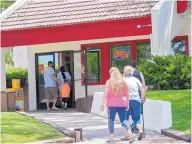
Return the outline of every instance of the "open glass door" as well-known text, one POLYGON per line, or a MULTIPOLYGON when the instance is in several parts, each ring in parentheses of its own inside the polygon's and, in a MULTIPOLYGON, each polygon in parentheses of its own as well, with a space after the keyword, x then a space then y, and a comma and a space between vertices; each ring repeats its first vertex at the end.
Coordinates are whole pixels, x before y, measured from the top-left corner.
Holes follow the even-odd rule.
POLYGON ((48 65, 48 61, 52 61, 54 64, 54 70, 55 68, 55 53, 44 53, 42 54, 36 54, 35 61, 36 59, 36 81, 37 97, 37 105, 38 109, 45 109, 46 107, 45 99, 44 88, 44 71, 45 69, 48 65))
POLYGON ((87 82, 88 84, 87 77, 87 50, 81 50, 79 51, 75 51, 71 52, 73 53, 73 59, 72 63, 73 67, 72 82, 73 88, 74 90, 73 95, 74 93, 73 100, 74 105, 76 100, 75 97, 75 89, 78 89, 74 87, 76 86, 74 85, 79 85, 81 86, 83 82, 84 86, 84 94, 86 98, 88 95, 88 91, 87 82))

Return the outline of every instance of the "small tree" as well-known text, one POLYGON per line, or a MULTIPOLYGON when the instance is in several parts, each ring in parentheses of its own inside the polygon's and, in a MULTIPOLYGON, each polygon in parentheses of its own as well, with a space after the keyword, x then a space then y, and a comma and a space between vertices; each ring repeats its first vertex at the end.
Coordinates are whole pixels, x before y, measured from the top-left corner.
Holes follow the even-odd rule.
MULTIPOLYGON (((6 9, 10 6, 16 1, 14 0, 10 1, 12 0, 0 0, 0 6, 1 12, 6 9)), ((11 66, 15 65, 14 64, 12 55, 12 51, 11 51, 7 53, 5 57, 5 61, 6 65, 11 66)))
POLYGON ((15 2, 14 0, 10 1, 12 0, 7 1, 9 0, 1 0, 0 3, 1 10, 2 9, 6 9, 15 2))
POLYGON ((8 52, 5 57, 5 62, 7 66, 11 66, 12 67, 14 65, 12 53, 12 50, 8 52))

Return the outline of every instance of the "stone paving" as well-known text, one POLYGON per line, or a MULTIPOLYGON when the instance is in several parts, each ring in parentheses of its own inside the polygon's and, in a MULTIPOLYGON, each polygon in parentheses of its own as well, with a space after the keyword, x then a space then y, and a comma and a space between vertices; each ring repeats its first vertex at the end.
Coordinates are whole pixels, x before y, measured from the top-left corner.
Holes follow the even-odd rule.
MULTIPOLYGON (((72 110, 64 111, 59 111, 61 110, 57 111, 49 111, 51 112, 43 111, 39 111, 29 112, 28 115, 40 120, 48 124, 54 125, 61 128, 65 128, 70 130, 74 130, 76 128, 83 128, 83 141, 78 144, 105 144, 108 138, 108 128, 107 119, 102 117, 91 114, 85 113, 76 112, 72 110)), ((139 144, 144 143, 148 144, 157 143, 187 143, 183 141, 178 141, 178 140, 167 137, 152 131, 145 130, 146 136, 142 141, 135 141, 134 144, 139 144)), ((125 134, 119 122, 115 122, 115 128, 116 144, 126 144, 129 142, 127 141, 120 141, 121 137, 125 134)))

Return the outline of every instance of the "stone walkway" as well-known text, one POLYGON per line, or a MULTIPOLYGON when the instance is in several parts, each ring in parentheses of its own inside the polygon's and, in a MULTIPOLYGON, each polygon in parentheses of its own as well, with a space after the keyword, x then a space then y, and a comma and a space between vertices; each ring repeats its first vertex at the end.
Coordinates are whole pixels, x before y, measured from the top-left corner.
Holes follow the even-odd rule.
MULTIPOLYGON (((107 119, 102 117, 91 114, 77 112, 70 110, 68 111, 53 111, 49 112, 43 111, 37 111, 28 113, 28 115, 40 120, 48 124, 50 124, 58 128, 58 126, 61 130, 65 128, 66 129, 74 130, 76 128, 83 128, 83 140, 85 141, 78 143, 81 144, 105 144, 106 141, 108 137, 108 128, 107 119)), ((176 140, 168 137, 166 137, 155 132, 147 131, 146 129, 146 137, 141 141, 135 141, 134 144, 144 143, 148 144, 157 143, 184 143, 186 142, 176 140)), ((116 144, 126 144, 129 142, 125 141, 120 141, 120 138, 124 135, 123 130, 118 122, 116 122, 115 126, 116 144)))

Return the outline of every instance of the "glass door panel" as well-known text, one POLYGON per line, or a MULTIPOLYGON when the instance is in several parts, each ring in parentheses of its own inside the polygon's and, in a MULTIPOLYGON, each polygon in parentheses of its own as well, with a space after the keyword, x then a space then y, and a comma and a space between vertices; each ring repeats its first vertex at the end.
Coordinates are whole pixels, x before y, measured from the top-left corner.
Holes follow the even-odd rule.
POLYGON ((37 103, 38 107, 43 108, 45 107, 45 101, 44 86, 44 71, 48 65, 48 61, 52 61, 54 64, 54 69, 55 67, 55 54, 53 53, 49 54, 51 53, 47 54, 37 54, 36 57, 36 67, 37 71, 36 69, 37 75, 36 79, 37 81, 37 103), (43 103, 43 107, 42 105, 43 103))

